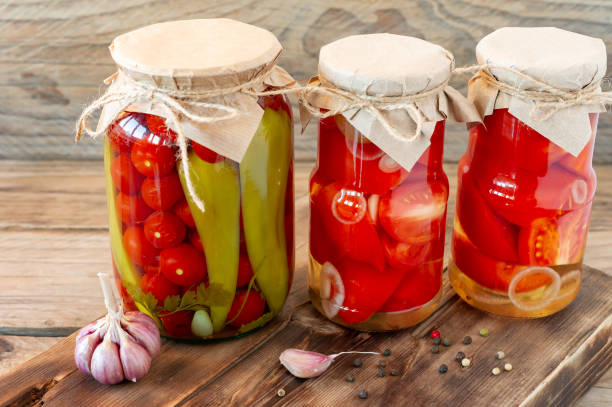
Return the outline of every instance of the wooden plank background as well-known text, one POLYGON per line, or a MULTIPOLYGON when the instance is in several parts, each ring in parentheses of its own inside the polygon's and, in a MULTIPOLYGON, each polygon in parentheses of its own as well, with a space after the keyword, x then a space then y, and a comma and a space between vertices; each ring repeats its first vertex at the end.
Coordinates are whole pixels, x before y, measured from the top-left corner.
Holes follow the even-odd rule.
MULTIPOLYGON (((474 47, 480 38, 497 28, 505 26, 555 26, 604 39, 608 48, 612 50, 612 0, 520 0, 494 2, 489 0, 348 0, 332 2, 324 0, 236 0, 214 1, 182 0, 140 0, 118 1, 80 0, 0 0, 0 158, 19 159, 100 159, 102 154, 102 147, 88 140, 76 147, 71 139, 74 123, 84 105, 94 99, 103 89, 101 82, 115 70, 107 46, 116 35, 147 24, 169 20, 214 17, 229 17, 269 29, 276 34, 286 49, 279 63, 300 80, 316 72, 318 50, 323 44, 350 34, 377 32, 389 32, 416 36, 444 46, 455 54, 458 66, 474 63, 474 47)), ((612 115, 602 115, 595 159, 599 163, 612 163, 612 115)), ((446 161, 456 162, 465 149, 466 135, 463 125, 449 125, 446 147, 446 161)), ((313 125, 304 137, 296 139, 296 159, 313 160, 315 152, 315 134, 313 125)), ((464 92, 466 78, 458 78, 452 83, 464 92)), ((612 65, 611 51, 607 65, 612 65)))

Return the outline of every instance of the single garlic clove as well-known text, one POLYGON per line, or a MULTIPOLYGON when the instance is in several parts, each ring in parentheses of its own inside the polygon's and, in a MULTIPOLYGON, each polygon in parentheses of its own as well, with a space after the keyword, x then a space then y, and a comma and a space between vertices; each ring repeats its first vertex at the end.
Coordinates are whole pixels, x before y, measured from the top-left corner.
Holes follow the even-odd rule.
POLYGON ((334 358, 330 356, 318 353, 296 349, 287 349, 281 353, 279 359, 281 364, 293 375, 300 378, 310 378, 319 376, 329 367, 334 358))
POLYGON ((78 341, 81 337, 86 336, 91 334, 100 328, 104 323, 105 322, 105 318, 101 318, 87 325, 79 330, 78 335, 77 333, 76 341, 78 341))
POLYGON ((138 344, 143 346, 148 352, 152 358, 156 357, 160 353, 161 345, 161 340, 158 328, 155 324, 154 330, 151 329, 151 325, 145 322, 137 321, 132 321, 123 327, 135 340, 138 344))
POLYGON ((125 333, 120 333, 120 339, 119 354, 125 379, 135 382, 146 375, 150 367, 151 361, 151 357, 148 351, 142 346, 138 344, 125 333))
POLYGON ((77 367, 84 373, 91 375, 90 363, 92 358, 93 353, 96 348, 101 342, 101 338, 98 329, 92 332, 88 329, 92 324, 91 324, 81 330, 77 336, 74 356, 77 367))
POLYGON ((124 380, 123 371, 120 358, 118 346, 110 340, 110 336, 105 336, 105 338, 94 350, 91 360, 91 374, 94 378, 94 379, 103 384, 111 385, 119 383, 124 380))
POLYGON ((213 325, 211 320, 206 310, 197 310, 194 315, 192 320, 191 327, 192 333, 197 336, 201 337, 205 337, 209 336, 213 334, 213 325))

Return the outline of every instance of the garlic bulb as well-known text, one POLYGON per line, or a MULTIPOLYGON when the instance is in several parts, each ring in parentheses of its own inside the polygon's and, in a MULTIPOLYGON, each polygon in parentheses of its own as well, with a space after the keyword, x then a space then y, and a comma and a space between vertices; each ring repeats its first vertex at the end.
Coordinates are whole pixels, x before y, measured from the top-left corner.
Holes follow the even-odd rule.
POLYGON ((355 351, 341 352, 336 354, 328 355, 297 349, 286 349, 279 357, 280 363, 293 375, 299 378, 312 378, 320 375, 325 372, 335 358, 343 354, 352 354, 356 353, 361 354, 381 354, 377 352, 361 352, 355 351))
POLYGON ((75 361, 78 368, 101 383, 110 385, 119 383, 125 380, 136 381, 145 376, 149 369, 152 359, 160 353, 161 341, 158 326, 150 316, 140 312, 123 312, 120 296, 115 294, 109 275, 104 273, 98 273, 101 283, 108 312, 106 316, 82 328, 77 335, 75 350, 75 361))

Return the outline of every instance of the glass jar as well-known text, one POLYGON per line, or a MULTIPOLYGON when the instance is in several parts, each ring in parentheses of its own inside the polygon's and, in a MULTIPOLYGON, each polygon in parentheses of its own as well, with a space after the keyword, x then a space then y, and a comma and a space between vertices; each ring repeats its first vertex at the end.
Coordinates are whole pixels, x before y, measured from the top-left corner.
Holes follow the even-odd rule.
POLYGON ((449 266, 449 276, 454 289, 464 300, 478 308, 498 314, 516 317, 539 317, 552 314, 567 306, 576 296, 580 287, 582 261, 597 178, 591 164, 597 124, 598 113, 589 113, 592 135, 587 145, 576 158, 509 113, 507 109, 497 109, 484 118, 484 123, 471 129, 468 150, 459 162, 457 202, 452 243, 452 260, 449 266))
POLYGON ((448 181, 442 167, 444 121, 437 121, 430 145, 411 170, 407 171, 351 125, 341 114, 320 120, 317 164, 310 177, 310 238, 309 295, 315 307, 334 322, 359 330, 380 331, 400 329, 420 322, 433 312, 440 301, 444 246, 448 181))
POLYGON ((259 99, 264 115, 243 161, 239 164, 193 141, 189 145, 189 163, 196 190, 205 204, 205 212, 195 205, 185 184, 185 175, 177 155, 176 134, 166 127, 165 119, 156 115, 125 111, 109 128, 105 144, 105 163, 112 253, 116 279, 120 284, 123 299, 128 308, 137 308, 152 315, 159 323, 164 335, 177 338, 218 338, 238 335, 263 325, 278 313, 288 293, 294 267, 292 118, 289 105, 283 96, 266 96, 259 99), (260 190, 258 182, 268 185, 267 190, 260 190), (277 230, 268 230, 268 224, 274 224, 277 230))

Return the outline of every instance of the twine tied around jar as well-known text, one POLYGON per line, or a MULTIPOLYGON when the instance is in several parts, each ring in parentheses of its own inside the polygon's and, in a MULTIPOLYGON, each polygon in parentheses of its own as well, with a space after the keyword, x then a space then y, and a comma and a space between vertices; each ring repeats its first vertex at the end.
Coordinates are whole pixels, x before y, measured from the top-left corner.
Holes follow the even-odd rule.
POLYGON ((301 106, 311 115, 320 119, 334 116, 355 109, 366 109, 372 114, 389 134, 398 139, 411 142, 417 139, 421 133, 426 118, 416 105, 417 102, 442 92, 448 84, 448 80, 433 88, 416 94, 393 96, 374 96, 358 94, 340 89, 327 81, 323 77, 319 76, 313 78, 299 93, 301 106), (413 120, 417 126, 413 134, 407 134, 394 126, 381 112, 386 111, 399 110, 402 109, 408 110, 414 114, 413 120), (315 99, 317 95, 333 98, 342 102, 338 107, 324 111, 319 107, 312 103, 311 99, 315 99))
POLYGON ((183 116, 196 123, 215 123, 234 119, 240 115, 240 109, 220 103, 205 102, 204 99, 214 97, 227 95, 239 92, 255 97, 293 93, 300 89, 294 83, 278 89, 266 91, 258 91, 253 88, 264 85, 265 80, 276 66, 274 65, 263 71, 252 79, 232 87, 196 90, 190 89, 173 89, 161 88, 134 80, 119 70, 103 82, 107 85, 111 85, 120 75, 126 86, 114 88, 110 86, 105 93, 85 108, 81 114, 76 124, 75 135, 75 141, 79 141, 84 133, 95 139, 107 132, 108 128, 128 106, 138 102, 153 102, 163 110, 176 131, 182 168, 185 174, 187 188, 194 202, 201 211, 205 211, 205 206, 196 192, 189 169, 188 144, 178 117, 183 116), (119 103, 121 107, 110 119, 107 125, 94 130, 89 128, 87 122, 88 118, 97 111, 112 103, 119 103), (198 113, 194 110, 204 109, 211 112, 206 114, 198 113), (222 113, 220 115, 212 112, 222 113))
POLYGON ((602 80, 593 82, 578 90, 563 89, 552 85, 516 69, 504 66, 491 64, 482 64, 453 69, 453 73, 458 75, 477 72, 470 80, 479 79, 502 92, 521 99, 536 102, 530 112, 530 119, 537 122, 545 121, 560 110, 577 106, 597 104, 612 104, 612 92, 603 92, 601 88, 602 80), (538 90, 526 90, 498 80, 487 70, 491 68, 495 69, 504 70, 530 82, 539 88, 538 90))

